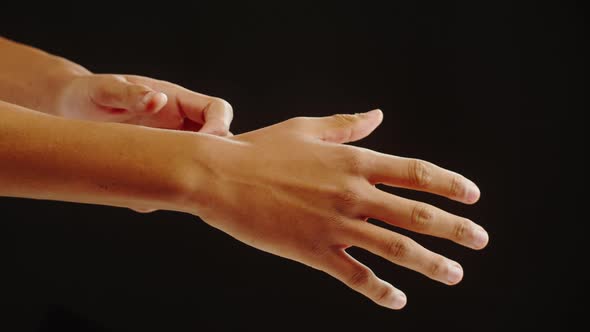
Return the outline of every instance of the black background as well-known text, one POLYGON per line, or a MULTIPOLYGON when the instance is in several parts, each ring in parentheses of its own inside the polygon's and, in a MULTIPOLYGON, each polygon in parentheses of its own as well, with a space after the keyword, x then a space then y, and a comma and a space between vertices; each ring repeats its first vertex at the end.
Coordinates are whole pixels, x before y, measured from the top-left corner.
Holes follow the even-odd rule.
POLYGON ((584 164, 574 158, 585 153, 584 132, 573 129, 575 111, 582 111, 581 86, 574 83, 582 76, 582 14, 578 4, 561 2, 396 2, 386 5, 327 5, 277 2, 273 4, 198 3, 186 4, 167 2, 128 5, 78 2, 66 6, 25 4, 14 9, 3 6, 0 34, 66 57, 96 72, 139 74, 175 82, 193 90, 225 98, 235 107, 234 134, 252 130, 300 115, 314 116, 365 111, 379 106, 385 113, 384 122, 373 135, 356 144, 383 152, 426 159, 469 176, 481 187, 482 199, 476 206, 464 206, 430 195, 390 189, 396 193, 426 201, 475 220, 489 230, 491 243, 479 253, 442 240, 412 234, 420 243, 461 262, 466 273, 462 284, 450 288, 355 248, 350 252, 408 294, 408 306, 399 313, 379 307, 330 277, 306 267, 247 247, 190 215, 164 211, 143 215, 119 208, 6 198, 0 198, 2 249, 2 320, 6 331, 84 331, 301 330, 496 331, 515 327, 529 329, 544 327, 571 328, 586 306, 583 285, 589 280, 580 270, 586 263, 580 247, 587 218, 572 189, 583 189, 584 164))

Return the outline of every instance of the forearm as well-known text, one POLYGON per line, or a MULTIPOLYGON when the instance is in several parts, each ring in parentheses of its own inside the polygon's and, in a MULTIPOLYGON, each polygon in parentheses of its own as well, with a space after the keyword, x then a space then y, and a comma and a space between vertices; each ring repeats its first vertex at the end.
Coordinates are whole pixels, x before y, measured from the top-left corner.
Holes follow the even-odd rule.
POLYGON ((206 186, 207 168, 203 158, 205 154, 200 152, 205 140, 212 139, 201 134, 155 129, 145 127, 72 120, 34 112, 18 106, 0 101, 0 183, 0 196, 7 196, 89 203, 126 207, 168 209, 195 213, 192 206, 185 206, 188 202, 197 203, 198 199, 194 189, 206 186))
POLYGON ((81 75, 90 74, 88 70, 68 60, 25 45, 20 44, 0 37, 0 99, 15 104, 34 110, 56 115, 56 92, 73 77, 81 75))

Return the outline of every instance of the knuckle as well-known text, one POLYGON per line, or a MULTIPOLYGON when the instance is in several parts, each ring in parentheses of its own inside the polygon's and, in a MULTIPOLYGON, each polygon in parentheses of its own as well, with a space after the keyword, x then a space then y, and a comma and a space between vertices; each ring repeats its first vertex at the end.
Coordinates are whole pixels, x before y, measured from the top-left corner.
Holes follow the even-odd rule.
POLYGON ((412 159, 408 164, 408 177, 410 184, 416 187, 424 188, 429 186, 432 182, 432 168, 431 164, 425 161, 417 159, 412 159))
POLYGON ((352 123, 355 123, 358 119, 358 117, 354 115, 350 114, 336 114, 332 116, 332 117, 336 123, 342 126, 348 126, 352 123))
POLYGON ((92 91, 92 99, 101 103, 106 103, 108 104, 114 102, 112 101, 116 101, 117 97, 112 89, 107 86, 103 85, 98 87, 92 91))
POLYGON ((339 212, 348 214, 350 213, 354 213, 359 206, 362 201, 363 201, 362 196, 358 190, 354 188, 350 187, 349 188, 345 188, 335 193, 335 204, 336 208, 339 212))
POLYGON ((342 205, 349 206, 353 206, 360 200, 359 195, 356 190, 352 189, 348 188, 350 189, 345 189, 337 193, 337 199, 342 205))
POLYGON ((452 197, 464 197, 466 193, 466 187, 462 178, 460 175, 453 175, 450 181, 449 190, 449 195, 452 197))
POLYGON ((144 90, 141 86, 133 84, 127 84, 125 86, 123 95, 126 100, 131 100, 132 97, 136 96, 136 94, 140 93, 144 90))
POLYGON ((381 303, 393 297, 393 295, 394 291, 392 287, 384 287, 377 295, 375 299, 377 301, 375 302, 381 303))
POLYGON ((386 252, 387 256, 395 260, 399 261, 403 261, 408 255, 410 249, 410 245, 409 241, 401 238, 393 238, 387 242, 386 247, 386 252))
POLYGON ((469 224, 467 220, 463 219, 455 223, 453 230, 453 236, 455 240, 460 242, 461 241, 465 239, 469 228, 469 224))
POLYGON ((332 215, 327 218, 328 222, 328 224, 332 225, 337 228, 339 228, 343 227, 346 222, 345 218, 343 218, 339 215, 335 215, 332 215))
POLYGON ((429 275, 434 278, 436 278, 446 274, 446 270, 448 269, 447 265, 444 260, 445 259, 438 259, 430 263, 428 270, 429 275))
POLYGON ((317 240, 313 240, 315 241, 312 241, 309 248, 312 255, 318 257, 320 257, 324 255, 327 251, 327 246, 323 245, 323 241, 317 240))
POLYGON ((433 208, 426 204, 420 203, 415 205, 412 211, 410 220, 412 225, 414 229, 423 230, 427 229, 433 222, 435 217, 435 213, 433 208))
POLYGON ((362 174, 364 169, 365 163, 365 159, 362 152, 356 149, 352 148, 347 149, 345 161, 347 170, 354 175, 358 175, 362 174))
POLYGON ((359 289, 357 288, 362 288, 368 285, 370 281, 373 276, 373 272, 370 269, 366 268, 359 268, 351 274, 348 279, 348 284, 352 288, 359 289))

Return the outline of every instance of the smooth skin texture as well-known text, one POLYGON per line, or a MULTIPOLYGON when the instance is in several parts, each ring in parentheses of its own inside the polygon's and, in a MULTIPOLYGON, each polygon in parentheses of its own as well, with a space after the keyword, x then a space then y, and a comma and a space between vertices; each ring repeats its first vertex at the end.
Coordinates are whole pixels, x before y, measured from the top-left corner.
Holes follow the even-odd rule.
MULTIPOLYGON (((223 99, 209 96, 194 92, 172 83, 136 75, 94 74, 85 68, 66 59, 49 54, 41 50, 0 37, 0 100, 8 102, 45 113, 69 118, 94 121, 124 123, 147 126, 157 128, 184 130, 223 136, 231 136, 230 125, 233 118, 233 110, 230 104, 223 99)), ((138 212, 154 212, 155 208, 132 208, 138 212)))
POLYGON ((375 185, 380 183, 429 192, 468 204, 476 203, 480 191, 474 183, 460 175, 421 160, 403 158, 342 144, 359 140, 368 135, 382 122, 383 114, 379 109, 367 113, 354 115, 337 115, 321 118, 296 118, 265 128, 208 144, 205 148, 220 152, 207 154, 210 158, 207 163, 218 180, 210 186, 208 204, 200 208, 198 215, 210 224, 250 245, 277 255, 298 261, 328 273, 379 304, 394 309, 403 308, 407 297, 399 290, 379 278, 368 268, 347 254, 345 249, 351 246, 362 247, 399 265, 412 269, 433 279, 451 285, 456 284, 462 279, 463 271, 458 263, 426 249, 407 237, 367 222, 367 218, 373 218, 418 232, 448 239, 474 249, 485 248, 489 237, 482 227, 467 219, 450 214, 427 204, 402 198, 377 189, 375 185))
MULTIPOLYGON (((51 56, 38 50, 0 40, 0 48, 11 49, 7 54, 29 56, 31 63, 51 74, 37 80, 25 70, 12 71, 12 84, 5 73, 0 76, 0 95, 10 101, 0 103, 0 196, 36 198, 127 207, 142 211, 162 209, 191 213, 246 244, 326 272, 380 305, 394 309, 401 309, 408 300, 403 292, 378 277, 367 267, 349 255, 345 250, 351 246, 364 248, 391 261, 449 285, 459 283, 464 272, 458 263, 426 249, 408 237, 367 222, 370 217, 417 232, 447 239, 474 249, 485 248, 489 237, 482 227, 465 218, 453 215, 425 203, 409 200, 377 189, 375 185, 382 184, 429 192, 468 204, 476 203, 480 195, 478 187, 465 177, 422 160, 398 157, 344 144, 362 139, 371 133, 384 119, 381 110, 352 115, 342 114, 319 118, 298 117, 254 131, 234 136, 229 135, 232 110, 223 100, 198 94, 169 83, 136 76, 81 74, 81 67, 61 59, 56 61, 64 66, 57 70, 51 56), (197 125, 199 132, 182 131, 187 120, 197 125), (41 92, 48 82, 55 82, 55 91, 41 92), (26 98, 28 91, 39 92, 38 98, 26 98)), ((0 62, 19 63, 3 57, 0 62)))
POLYGON ((172 83, 136 75, 94 74, 81 66, 67 60, 28 46, 16 43, 0 37, 0 100, 8 102, 45 113, 84 120, 127 123, 160 128, 189 130, 224 136, 231 135, 229 127, 233 117, 232 105, 221 99, 194 92, 172 83))

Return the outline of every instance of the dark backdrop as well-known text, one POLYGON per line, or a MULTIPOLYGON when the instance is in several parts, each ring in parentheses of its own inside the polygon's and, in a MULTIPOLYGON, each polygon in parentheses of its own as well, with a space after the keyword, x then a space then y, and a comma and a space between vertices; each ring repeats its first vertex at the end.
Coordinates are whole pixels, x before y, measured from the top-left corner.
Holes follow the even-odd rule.
POLYGON ((314 116, 365 111, 379 106, 385 113, 384 123, 372 136, 356 144, 388 153, 425 159, 462 173, 478 182, 483 194, 479 204, 467 207, 430 195, 394 190, 408 197, 422 199, 477 221, 488 229, 492 240, 486 249, 478 253, 443 240, 414 235, 424 245, 463 263, 466 277, 459 286, 447 287, 360 250, 350 251, 387 280, 404 290, 410 299, 406 308, 397 312, 378 307, 325 274, 245 246, 190 215, 163 211, 145 215, 118 208, 5 198, 0 199, 2 234, 2 301, 7 307, 2 311, 4 331, 78 331, 307 330, 439 330, 496 331, 516 327, 559 327, 566 330, 586 307, 582 284, 589 280, 578 270, 586 264, 580 247, 587 218, 566 183, 582 190, 584 165, 571 156, 585 154, 584 131, 576 131, 565 121, 582 109, 581 86, 573 84, 582 74, 581 27, 583 18, 578 5, 561 2, 403 2, 386 5, 252 4, 165 3, 129 5, 83 2, 62 7, 25 3, 17 9, 2 6, 1 34, 68 58, 96 72, 133 73, 168 80, 200 92, 223 97, 233 104, 235 110, 234 133, 245 132, 300 115, 314 116), (579 146, 570 145, 569 137, 578 141, 579 146))

